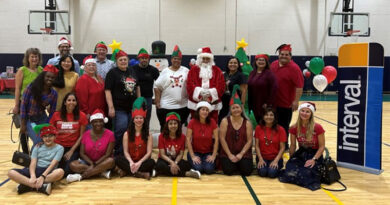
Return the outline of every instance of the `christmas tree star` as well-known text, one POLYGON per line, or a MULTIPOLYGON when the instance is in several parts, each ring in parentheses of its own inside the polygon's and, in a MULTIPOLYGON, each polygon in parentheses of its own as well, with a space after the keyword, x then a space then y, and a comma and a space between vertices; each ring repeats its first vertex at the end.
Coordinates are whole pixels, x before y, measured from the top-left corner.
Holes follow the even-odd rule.
POLYGON ((237 48, 235 49, 244 48, 249 44, 245 42, 245 38, 242 38, 241 41, 236 41, 237 45, 237 48))
POLYGON ((116 41, 114 38, 111 45, 110 43, 109 46, 112 50, 113 51, 116 49, 122 49, 120 47, 122 43, 123 42, 116 42, 116 41))

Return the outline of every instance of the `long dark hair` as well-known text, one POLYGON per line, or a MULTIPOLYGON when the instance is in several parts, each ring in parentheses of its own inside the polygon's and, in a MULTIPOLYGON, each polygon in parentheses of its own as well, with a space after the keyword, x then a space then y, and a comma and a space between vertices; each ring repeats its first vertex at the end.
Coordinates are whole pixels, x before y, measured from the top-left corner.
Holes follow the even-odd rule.
POLYGON ((64 70, 60 64, 68 58, 70 58, 72 65, 70 69, 70 71, 75 71, 75 67, 73 59, 70 55, 66 55, 61 57, 57 66, 59 70, 58 74, 54 82, 53 81, 53 86, 59 88, 63 88, 65 87, 64 76, 64 70))
MULTIPOLYGON (((169 134, 170 132, 168 127, 168 123, 170 120, 167 122, 166 122, 163 128, 162 132, 163 136, 165 139, 169 139, 169 134)), ((176 135, 176 140, 178 137, 179 139, 182 133, 182 129, 181 122, 177 120, 174 121, 177 121, 178 125, 178 128, 175 135, 176 135)))
POLYGON ((44 108, 44 106, 42 104, 42 92, 45 85, 45 77, 47 73, 46 71, 42 71, 37 77, 31 84, 31 90, 33 98, 37 104, 38 105, 42 106, 43 110, 44 108))
MULTIPOLYGON (((201 108, 198 108, 194 114, 193 118, 199 121, 200 123, 200 114, 199 116, 200 109, 203 107, 199 107, 201 108)), ((209 111, 208 117, 207 115, 205 122, 207 123, 205 124, 210 124, 211 119, 210 116, 211 111, 209 111)))
POLYGON ((71 92, 66 94, 62 102, 61 109, 61 118, 63 121, 67 121, 67 112, 65 102, 67 101, 68 97, 72 95, 73 96, 75 97, 77 103, 73 111, 73 119, 74 121, 78 121, 80 117, 79 105, 77 97, 75 93, 71 92))
POLYGON ((233 56, 230 56, 227 61, 226 67, 226 71, 229 75, 230 70, 229 69, 229 64, 230 60, 235 59, 237 60, 238 64, 238 66, 237 71, 242 72, 242 69, 240 61, 237 57, 233 56))
POLYGON ((266 126, 266 122, 264 121, 264 117, 268 112, 272 112, 274 115, 274 120, 271 127, 273 130, 277 131, 277 128, 278 124, 276 111, 271 107, 268 107, 264 109, 264 113, 260 120, 259 124, 263 127, 264 127, 266 126))
MULTIPOLYGON (((134 142, 135 140, 135 135, 136 131, 135 127, 134 120, 135 117, 132 117, 131 121, 129 124, 127 132, 128 133, 129 141, 134 142)), ((144 122, 142 126, 141 132, 141 136, 144 141, 147 142, 149 134, 149 124, 144 116, 144 122)), ((143 110, 147 110, 146 103, 142 103, 141 107, 142 107, 143 110)))

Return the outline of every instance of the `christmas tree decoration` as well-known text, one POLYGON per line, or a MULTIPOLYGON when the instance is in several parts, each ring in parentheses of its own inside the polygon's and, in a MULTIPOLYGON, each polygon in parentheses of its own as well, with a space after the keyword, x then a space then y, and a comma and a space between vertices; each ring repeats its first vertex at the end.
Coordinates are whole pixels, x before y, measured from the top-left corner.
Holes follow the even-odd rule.
POLYGON ((114 38, 111 44, 109 44, 109 47, 113 50, 111 51, 115 51, 117 49, 121 50, 120 46, 122 45, 122 42, 117 42, 114 38))
POLYGON ((249 74, 253 69, 248 58, 244 49, 248 44, 249 43, 246 43, 244 38, 242 38, 241 41, 237 41, 237 51, 235 55, 239 60, 241 64, 243 74, 244 74, 247 76, 249 76, 249 74))

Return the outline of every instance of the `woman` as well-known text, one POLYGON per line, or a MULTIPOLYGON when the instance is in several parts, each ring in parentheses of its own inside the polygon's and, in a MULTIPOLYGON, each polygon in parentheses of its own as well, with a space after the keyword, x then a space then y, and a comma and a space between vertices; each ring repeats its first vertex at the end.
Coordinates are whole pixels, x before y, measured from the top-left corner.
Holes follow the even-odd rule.
POLYGON ((87 119, 92 114, 94 110, 99 109, 103 111, 106 115, 107 106, 105 97, 104 86, 104 81, 97 73, 96 61, 91 57, 93 56, 88 56, 84 61, 84 73, 78 80, 75 87, 75 92, 77 96, 80 109, 83 112, 87 115, 87 119))
POLYGON ((92 177, 100 174, 101 175, 110 180, 111 174, 110 170, 114 167, 115 163, 112 155, 115 142, 114 136, 112 132, 104 127, 104 123, 107 123, 108 119, 104 117, 104 113, 100 110, 95 110, 90 117, 90 121, 92 125, 92 129, 85 132, 82 137, 80 149, 80 155, 81 159, 72 161, 70 165, 71 170, 77 174, 69 174, 66 179, 69 183, 92 177))
POLYGON ((251 122, 245 118, 243 113, 241 101, 237 93, 238 87, 240 86, 236 85, 235 86, 232 93, 232 98, 230 102, 230 115, 223 119, 220 125, 220 141, 222 148, 220 158, 223 172, 227 175, 232 175, 238 171, 241 175, 248 176, 252 173, 253 165, 253 160, 251 151, 252 143, 252 133, 253 131, 251 122))
POLYGON ((255 68, 250 74, 248 80, 248 102, 249 110, 252 110, 255 116, 257 122, 259 122, 264 114, 263 112, 265 107, 271 107, 274 105, 275 95, 277 88, 277 82, 275 77, 273 73, 271 72, 269 64, 269 56, 265 54, 260 54, 255 56, 255 62, 253 66, 255 68))
POLYGON ((166 115, 166 122, 163 129, 161 134, 159 136, 158 146, 159 150, 159 157, 156 166, 156 170, 158 174, 170 176, 184 176, 191 177, 199 179, 202 174, 198 171, 191 169, 191 164, 187 161, 183 160, 184 153, 185 147, 185 136, 182 132, 181 125, 181 118, 179 114, 174 112, 171 112, 166 115))
POLYGON ((315 123, 314 118, 315 109, 315 104, 310 102, 306 102, 301 104, 298 108, 299 115, 296 123, 289 129, 290 137, 290 158, 286 165, 286 169, 279 179, 281 182, 292 183, 299 185, 312 190, 320 189, 321 182, 320 181, 321 177, 318 168, 322 163, 323 159, 322 155, 325 147, 325 141, 324 130, 320 124, 315 123), (298 141, 299 148, 296 152, 296 141, 298 141))
POLYGON ((218 137, 218 127, 215 121, 210 118, 209 114, 212 110, 211 106, 207 101, 202 101, 197 104, 195 113, 194 118, 190 121, 187 129, 187 133, 186 142, 188 150, 187 158, 190 163, 194 169, 207 174, 212 174, 215 170, 215 161, 218 149, 219 142, 218 137))
POLYGON ((67 93, 72 92, 73 92, 77 81, 79 76, 78 75, 75 71, 75 67, 74 62, 71 56, 67 55, 65 55, 60 58, 58 66, 59 70, 58 76, 53 84, 53 86, 57 92, 58 94, 56 111, 60 110, 63 99, 67 93))
POLYGON ((47 123, 55 111, 57 100, 57 92, 51 87, 54 81, 58 72, 58 69, 52 65, 47 65, 34 81, 29 85, 28 85, 23 94, 23 95, 20 113, 21 119, 21 124, 20 133, 27 134, 31 138, 33 142, 33 146, 42 141, 40 137, 33 131, 33 127, 38 124, 47 123), (49 116, 46 115, 46 109, 48 110, 49 116))
POLYGON ((85 114, 79 110, 79 106, 77 98, 74 93, 68 93, 64 98, 61 104, 61 110, 54 113, 50 120, 50 124, 57 128, 57 136, 55 142, 63 146, 64 148, 64 155, 62 159, 59 164, 59 167, 64 169, 66 177, 70 172, 70 163, 75 160, 79 159, 79 147, 82 136, 85 130, 88 123, 87 119, 85 114))
POLYGON ((132 118, 129 126, 127 131, 123 137, 123 144, 124 156, 120 155, 115 158, 115 162, 117 166, 117 170, 118 174, 122 177, 126 175, 133 175, 136 177, 144 178, 149 180, 151 176, 155 176, 154 166, 155 168, 155 161, 151 157, 153 142, 153 138, 149 131, 149 127, 146 121, 146 100, 142 97, 138 97, 133 105, 132 118))
POLYGON ((115 60, 117 67, 110 70, 107 74, 105 81, 105 92, 106 100, 108 107, 108 115, 112 118, 115 125, 114 129, 114 133, 116 142, 114 156, 123 155, 123 151, 122 142, 123 135, 127 129, 130 121, 131 121, 131 110, 134 102, 136 98, 140 96, 140 90, 136 76, 135 71, 128 67, 129 59, 127 55, 124 51, 116 49, 113 54, 111 59, 115 60))
POLYGON ((230 108, 229 103, 230 100, 232 96, 231 94, 233 90, 234 85, 238 85, 240 86, 241 96, 241 101, 242 105, 245 105, 246 100, 247 88, 248 87, 247 82, 247 77, 242 73, 242 69, 239 60, 235 57, 233 56, 228 59, 227 68, 227 70, 228 71, 224 72, 224 77, 226 84, 226 90, 222 97, 222 100, 223 106, 220 112, 219 113, 219 125, 223 118, 227 116, 230 108))
POLYGON ((285 131, 281 126, 277 124, 276 112, 271 107, 266 108, 262 119, 255 129, 255 136, 256 144, 255 146, 257 158, 257 166, 258 174, 262 177, 267 177, 274 178, 278 176, 280 170, 283 166, 283 158, 282 158, 285 148, 285 143, 287 139, 285 131))
MULTIPOLYGON (((27 86, 35 80, 38 75, 42 72, 43 68, 41 67, 42 63, 42 54, 38 48, 30 48, 26 50, 23 60, 23 66, 19 68, 16 74, 15 79, 15 105, 13 109, 13 114, 19 114, 20 110, 20 104, 22 97, 22 95, 27 86)), ((27 140, 27 136, 23 133, 20 137, 22 148, 24 153, 28 153, 27 140)))

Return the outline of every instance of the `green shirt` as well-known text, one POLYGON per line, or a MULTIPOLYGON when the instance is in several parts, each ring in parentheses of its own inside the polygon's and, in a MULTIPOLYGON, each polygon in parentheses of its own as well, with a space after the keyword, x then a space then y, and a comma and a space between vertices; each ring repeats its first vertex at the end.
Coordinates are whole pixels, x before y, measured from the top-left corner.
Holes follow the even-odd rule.
POLYGON ((21 96, 22 96, 25 89, 29 84, 33 82, 38 75, 42 72, 43 68, 40 66, 37 67, 37 71, 36 72, 32 72, 25 66, 23 66, 19 69, 22 69, 23 73, 23 78, 21 90, 21 96))

